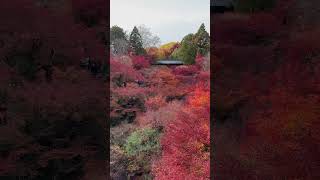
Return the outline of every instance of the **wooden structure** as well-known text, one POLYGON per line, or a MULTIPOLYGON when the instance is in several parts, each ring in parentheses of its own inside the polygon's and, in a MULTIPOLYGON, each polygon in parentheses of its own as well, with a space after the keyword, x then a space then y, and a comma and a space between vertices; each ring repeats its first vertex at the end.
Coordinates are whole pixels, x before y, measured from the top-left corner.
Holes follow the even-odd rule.
POLYGON ((151 64, 154 65, 164 65, 171 66, 184 65, 184 63, 182 61, 178 60, 159 60, 154 63, 151 64))

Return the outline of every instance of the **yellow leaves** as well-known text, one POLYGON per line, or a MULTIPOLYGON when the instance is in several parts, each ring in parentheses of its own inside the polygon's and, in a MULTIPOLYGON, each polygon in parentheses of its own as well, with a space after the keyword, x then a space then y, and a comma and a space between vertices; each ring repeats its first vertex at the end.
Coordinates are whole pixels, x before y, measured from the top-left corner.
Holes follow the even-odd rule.
POLYGON ((156 54, 157 59, 165 59, 166 57, 166 53, 164 49, 158 49, 157 54, 156 52, 157 56, 156 54))
POLYGON ((148 55, 153 59, 165 59, 169 57, 173 52, 173 51, 179 47, 179 43, 177 42, 172 42, 165 44, 159 47, 160 48, 155 47, 151 47, 146 49, 148 55))
POLYGON ((161 46, 160 47, 160 48, 165 49, 170 49, 177 45, 179 43, 177 42, 172 42, 165 44, 161 46))
POLYGON ((157 59, 164 59, 169 57, 176 48, 178 48, 179 44, 178 42, 172 42, 165 44, 159 47, 158 51, 157 52, 157 59))

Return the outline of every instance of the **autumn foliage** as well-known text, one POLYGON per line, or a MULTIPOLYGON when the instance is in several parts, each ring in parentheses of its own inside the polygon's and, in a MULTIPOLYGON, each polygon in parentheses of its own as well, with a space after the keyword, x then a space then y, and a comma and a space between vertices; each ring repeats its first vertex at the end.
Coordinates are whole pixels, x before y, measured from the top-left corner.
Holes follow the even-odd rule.
POLYGON ((173 52, 173 51, 179 47, 179 43, 177 42, 171 42, 166 44, 165 44, 159 47, 156 55, 157 57, 155 58, 160 59, 164 59, 169 58, 169 57, 173 52))
POLYGON ((161 159, 155 165, 153 169, 155 174, 155 179, 163 180, 166 179, 209 179, 210 175, 210 130, 209 126, 210 98, 209 89, 202 87, 196 87, 193 94, 188 98, 188 102, 178 115, 177 118, 172 120, 170 124, 165 128, 165 132, 161 142, 163 149, 161 159))
POLYGON ((147 58, 143 56, 137 56, 132 58, 134 59, 132 60, 134 65, 134 68, 139 69, 137 70, 144 68, 146 68, 150 66, 150 60, 147 58))
MULTIPOLYGON (((274 8, 262 11, 255 9, 249 13, 228 13, 221 15, 215 15, 213 29, 215 36, 213 47, 213 60, 214 66, 213 87, 215 134, 215 162, 213 175, 215 179, 263 179, 276 177, 282 179, 313 179, 319 176, 319 170, 316 146, 319 146, 319 128, 317 121, 319 114, 317 110, 319 95, 319 79, 315 74, 319 72, 319 37, 314 35, 319 33, 319 24, 315 25, 305 20, 300 21, 293 17, 301 16, 301 20, 317 15, 310 11, 307 7, 302 14, 293 14, 304 9, 306 4, 291 1, 279 0, 274 8)), ((311 4, 317 3, 314 0, 311 4)))
MULTIPOLYGON (((112 149, 118 149, 117 156, 112 154, 115 163, 126 172, 135 177, 140 176, 136 174, 142 174, 146 177, 158 179, 209 179, 210 140, 209 125, 210 100, 209 87, 210 73, 205 66, 205 62, 210 60, 205 57, 198 57, 196 65, 172 67, 160 66, 151 66, 147 62, 150 57, 138 56, 130 56, 128 57, 111 57, 111 126, 112 124, 111 133, 114 134, 111 142, 119 142, 111 144, 112 149), (123 128, 122 135, 116 133, 119 129, 123 128), (127 139, 124 143, 124 134, 126 134, 127 139), (121 149, 121 144, 126 147, 125 149, 121 149), (125 164, 122 159, 127 159, 125 164), (132 153, 138 151, 139 149, 139 153, 132 153), (124 127, 128 127, 129 124, 130 129, 124 127), (142 137, 136 135, 141 134, 142 137)), ((112 168, 114 178, 119 176, 120 169, 112 168)))

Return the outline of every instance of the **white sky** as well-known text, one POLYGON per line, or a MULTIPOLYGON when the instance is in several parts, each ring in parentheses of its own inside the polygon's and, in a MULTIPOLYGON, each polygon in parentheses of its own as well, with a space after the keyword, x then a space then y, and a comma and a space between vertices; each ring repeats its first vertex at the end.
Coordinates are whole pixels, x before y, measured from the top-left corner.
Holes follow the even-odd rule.
POLYGON ((134 26, 138 26, 143 24, 150 29, 152 33, 160 37, 162 45, 164 43, 175 41, 181 41, 184 36, 190 33, 195 33, 202 23, 205 23, 206 29, 210 34, 210 0, 110 0, 110 26, 117 25, 121 27, 126 31, 131 32, 134 26))

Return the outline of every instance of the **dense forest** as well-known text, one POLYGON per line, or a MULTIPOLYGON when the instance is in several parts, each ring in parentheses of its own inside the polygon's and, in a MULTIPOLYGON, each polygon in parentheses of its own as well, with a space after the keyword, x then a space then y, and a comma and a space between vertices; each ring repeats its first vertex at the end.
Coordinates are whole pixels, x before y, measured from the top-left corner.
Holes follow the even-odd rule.
POLYGON ((320 113, 319 104, 320 99, 319 78, 320 66, 319 59, 320 51, 319 20, 320 14, 317 10, 319 2, 315 1, 278 0, 274 1, 264 0, 238 0, 234 7, 234 11, 221 14, 211 14, 211 24, 213 33, 212 54, 213 103, 214 125, 214 154, 213 177, 220 180, 241 179, 320 179, 320 164, 319 117, 320 113))
POLYGON ((110 72, 111 106, 110 157, 111 179, 157 179, 161 180, 174 179, 178 180, 193 179, 209 179, 210 173, 210 58, 209 54, 210 38, 202 23, 197 32, 188 34, 179 42, 172 42, 160 45, 159 40, 146 26, 134 27, 130 33, 126 33, 121 27, 115 26, 110 28, 111 46, 110 72), (158 60, 171 60, 182 60, 185 65, 178 66, 152 65, 158 60))

